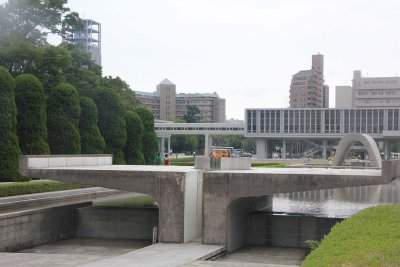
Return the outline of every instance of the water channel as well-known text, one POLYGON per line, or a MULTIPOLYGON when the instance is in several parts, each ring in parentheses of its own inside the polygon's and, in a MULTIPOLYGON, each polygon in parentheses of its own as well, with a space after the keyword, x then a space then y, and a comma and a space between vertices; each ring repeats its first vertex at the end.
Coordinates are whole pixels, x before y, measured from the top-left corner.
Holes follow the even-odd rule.
POLYGON ((319 217, 340 218, 346 218, 354 214, 363 209, 380 204, 396 203, 400 203, 400 178, 388 184, 372 186, 353 187, 347 188, 309 191, 281 194, 274 195, 273 202, 273 212, 296 213, 305 214, 319 217))

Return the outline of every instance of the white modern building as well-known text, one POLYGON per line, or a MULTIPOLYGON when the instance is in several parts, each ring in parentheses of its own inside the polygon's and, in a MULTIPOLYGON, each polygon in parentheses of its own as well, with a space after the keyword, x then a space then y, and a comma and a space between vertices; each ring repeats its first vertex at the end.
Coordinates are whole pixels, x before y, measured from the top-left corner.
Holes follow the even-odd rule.
POLYGON ((336 86, 336 108, 396 108, 400 107, 400 77, 363 77, 361 71, 357 70, 353 72, 352 87, 348 86, 336 86))
POLYGON ((377 141, 384 141, 385 155, 390 155, 392 141, 399 141, 400 137, 400 108, 392 108, 386 109, 382 108, 354 109, 321 109, 309 108, 307 109, 246 109, 245 113, 245 137, 256 139, 258 158, 266 158, 271 157, 273 148, 272 142, 278 142, 282 151, 282 159, 288 155, 291 157, 299 157, 320 152, 323 159, 326 158, 329 152, 333 147, 345 134, 354 132, 368 134, 377 141))

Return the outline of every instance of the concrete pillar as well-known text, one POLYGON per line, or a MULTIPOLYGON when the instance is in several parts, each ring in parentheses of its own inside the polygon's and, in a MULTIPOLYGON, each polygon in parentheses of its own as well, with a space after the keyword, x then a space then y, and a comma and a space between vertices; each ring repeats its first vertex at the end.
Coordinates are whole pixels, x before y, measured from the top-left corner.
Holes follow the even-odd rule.
POLYGON ((286 139, 283 139, 282 142, 282 150, 281 157, 282 159, 286 159, 286 152, 287 154, 286 149, 286 139))
POLYGON ((272 140, 266 140, 266 157, 268 158, 272 158, 273 149, 272 144, 272 140))
POLYGON ((327 140, 323 140, 322 143, 322 159, 326 160, 327 158, 327 140))
POLYGON ((167 153, 169 154, 171 150, 171 136, 168 136, 168 149, 167 153))
POLYGON ((385 160, 389 160, 391 155, 391 144, 389 140, 384 140, 384 146, 385 160))
POLYGON ((204 152, 204 156, 208 156, 210 154, 212 145, 212 136, 207 134, 205 134, 205 143, 204 152))
POLYGON ((266 158, 266 139, 264 138, 260 138, 256 140, 256 158, 258 159, 262 159, 266 158))
POLYGON ((163 154, 164 154, 165 148, 165 137, 163 137, 165 136, 161 137, 160 149, 160 153, 163 154))

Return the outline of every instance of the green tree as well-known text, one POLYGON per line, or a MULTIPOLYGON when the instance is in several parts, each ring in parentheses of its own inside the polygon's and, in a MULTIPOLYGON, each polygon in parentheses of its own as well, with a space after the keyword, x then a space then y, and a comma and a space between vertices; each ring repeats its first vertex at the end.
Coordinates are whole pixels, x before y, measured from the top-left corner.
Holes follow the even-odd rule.
POLYGON ((145 163, 144 157, 142 151, 142 140, 143 136, 144 128, 143 124, 138 114, 132 111, 128 111, 125 116, 127 135, 127 141, 124 148, 124 153, 127 164, 133 164, 140 165, 145 163))
POLYGON ((122 101, 122 103, 125 109, 128 110, 132 111, 137 107, 141 105, 140 101, 136 99, 134 91, 130 88, 128 84, 119 77, 114 78, 110 76, 106 77, 101 78, 101 83, 100 83, 102 87, 110 88, 116 92, 120 97, 122 101))
POLYGON ((151 111, 144 107, 139 107, 135 109, 135 111, 139 116, 143 123, 144 129, 142 141, 143 153, 146 165, 147 164, 153 164, 154 160, 155 155, 156 156, 158 149, 157 141, 157 137, 154 128, 154 117, 151 111))
POLYGON ((69 8, 66 7, 68 0, 7 0, 9 1, 0 6, 0 36, 6 36, 13 35, 21 39, 28 40, 33 43, 39 44, 46 43, 46 38, 49 33, 58 34, 63 37, 69 36, 68 35, 69 30, 73 28, 78 29, 83 29, 83 24, 77 12, 71 12, 69 8))
POLYGON ((97 124, 98 122, 98 111, 97 107, 95 103, 91 98, 87 97, 80 97, 81 116, 80 117, 79 127, 81 140, 81 154, 99 154, 103 153, 105 146, 105 141, 101 134, 97 124))
POLYGON ((0 181, 10 181, 19 177, 18 170, 18 159, 20 151, 16 128, 17 122, 16 117, 17 113, 15 101, 14 88, 14 82, 12 77, 7 70, 0 66, 0 131, 1 135, 0 142, 0 181))
POLYGON ((98 107, 99 113, 99 118, 98 125, 101 133, 105 140, 106 144, 104 152, 113 154, 113 162, 117 164, 125 164, 123 149, 127 140, 126 125, 124 118, 125 112, 123 106, 119 97, 112 89, 104 88, 98 90, 95 94, 93 99, 98 107))
POLYGON ((189 135, 181 136, 183 135, 176 136, 178 135, 173 135, 171 138, 171 148, 174 152, 175 153, 186 152, 192 154, 193 154, 193 152, 197 150, 198 144, 198 137, 194 135, 189 135))
POLYGON ((77 154, 81 153, 80 136, 78 127, 79 123, 79 119, 81 112, 78 92, 72 85, 63 83, 60 84, 50 91, 47 104, 47 111, 48 143, 52 154, 77 154))
POLYGON ((36 155, 49 154, 50 150, 47 142, 46 109, 46 101, 44 91, 41 83, 34 75, 28 74, 22 74, 15 79, 15 93, 17 109, 17 131, 21 150, 23 154, 30 155, 36 155))
POLYGON ((200 109, 196 106, 188 105, 187 108, 185 115, 184 113, 183 119, 188 123, 197 123, 201 120, 200 119, 198 115, 200 114, 200 109))

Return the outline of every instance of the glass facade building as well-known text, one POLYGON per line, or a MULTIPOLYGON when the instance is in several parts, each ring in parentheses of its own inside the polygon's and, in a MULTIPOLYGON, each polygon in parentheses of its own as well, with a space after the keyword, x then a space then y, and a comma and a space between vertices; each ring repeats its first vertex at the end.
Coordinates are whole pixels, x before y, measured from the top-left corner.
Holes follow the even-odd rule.
POLYGON ((292 134, 308 136, 315 135, 342 135, 353 132, 369 134, 373 136, 379 135, 386 131, 399 131, 400 119, 399 113, 400 109, 321 109, 310 108, 306 109, 246 109, 246 114, 245 118, 246 124, 246 136, 253 137, 271 136, 275 135, 280 136, 283 134, 292 134))

